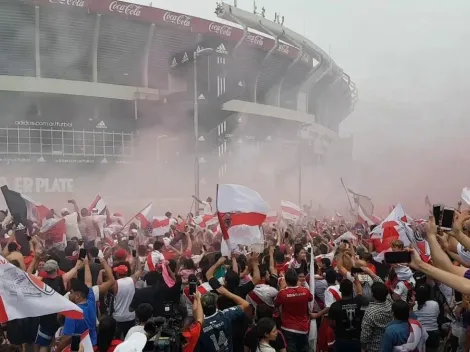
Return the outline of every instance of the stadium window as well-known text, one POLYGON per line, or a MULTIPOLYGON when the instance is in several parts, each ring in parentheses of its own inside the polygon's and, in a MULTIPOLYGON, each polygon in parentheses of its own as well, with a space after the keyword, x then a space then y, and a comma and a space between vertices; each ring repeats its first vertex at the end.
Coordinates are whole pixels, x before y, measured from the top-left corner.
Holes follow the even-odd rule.
POLYGON ((64 149, 63 150, 64 155, 73 155, 74 153, 74 142, 73 138, 74 136, 74 132, 72 131, 65 131, 64 129, 63 136, 63 145, 64 149))

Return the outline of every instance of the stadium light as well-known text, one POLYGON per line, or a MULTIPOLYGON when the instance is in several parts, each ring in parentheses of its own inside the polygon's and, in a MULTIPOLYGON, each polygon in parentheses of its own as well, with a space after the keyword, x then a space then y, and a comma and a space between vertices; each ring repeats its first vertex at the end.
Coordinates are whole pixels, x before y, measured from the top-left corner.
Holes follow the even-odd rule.
MULTIPOLYGON (((194 165, 194 176, 195 196, 200 200, 199 188, 200 190, 200 167, 198 147, 198 143, 200 140, 199 132, 198 101, 199 100, 198 91, 197 59, 200 57, 204 57, 212 55, 215 51, 211 48, 205 48, 199 51, 195 50, 194 53, 194 58, 193 62, 194 68, 194 124, 195 146, 194 165)), ((196 207, 196 216, 200 215, 199 214, 199 207, 196 207)))

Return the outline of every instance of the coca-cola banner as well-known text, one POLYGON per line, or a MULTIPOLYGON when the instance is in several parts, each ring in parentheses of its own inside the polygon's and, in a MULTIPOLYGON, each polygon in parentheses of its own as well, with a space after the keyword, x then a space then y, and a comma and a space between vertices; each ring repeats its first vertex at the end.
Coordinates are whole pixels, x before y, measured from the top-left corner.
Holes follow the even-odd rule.
MULTIPOLYGON (((268 51, 274 47, 275 43, 273 39, 264 36, 249 32, 246 35, 243 30, 229 25, 192 16, 153 7, 144 6, 123 1, 113 0, 29 0, 33 3, 40 5, 46 4, 54 6, 61 6, 71 8, 83 9, 102 14, 110 14, 122 17, 128 19, 145 21, 145 22, 171 26, 177 29, 190 31, 195 33, 211 35, 237 42, 245 36, 244 43, 268 51)), ((275 52, 276 54, 283 55, 293 58, 298 57, 299 49, 286 44, 280 44, 275 52)), ((306 58, 302 61, 306 62, 306 58)))

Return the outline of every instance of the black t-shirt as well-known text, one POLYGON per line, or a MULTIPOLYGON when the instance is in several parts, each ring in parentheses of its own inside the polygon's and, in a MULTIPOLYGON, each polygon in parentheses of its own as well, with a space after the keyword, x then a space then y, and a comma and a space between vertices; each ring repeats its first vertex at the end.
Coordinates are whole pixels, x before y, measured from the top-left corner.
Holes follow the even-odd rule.
POLYGON ((328 318, 336 323, 334 329, 336 338, 349 340, 356 339, 360 339, 361 329, 361 324, 364 313, 364 309, 363 307, 367 305, 367 301, 361 294, 351 299, 343 299, 332 304, 328 313, 328 318))
POLYGON ((155 285, 153 286, 147 287, 140 289, 136 289, 133 299, 130 305, 130 309, 135 311, 140 304, 145 303, 152 305, 153 309, 153 316, 157 317, 158 316, 164 316, 164 309, 163 302, 164 302, 159 285, 155 285))
MULTIPOLYGON (((250 352, 256 352, 258 343, 256 331, 256 325, 254 325, 248 329, 245 336, 243 343, 245 347, 249 348, 250 352)), ((270 342, 270 346, 277 351, 288 348, 284 337, 281 331, 278 329, 278 334, 276 340, 270 342)))

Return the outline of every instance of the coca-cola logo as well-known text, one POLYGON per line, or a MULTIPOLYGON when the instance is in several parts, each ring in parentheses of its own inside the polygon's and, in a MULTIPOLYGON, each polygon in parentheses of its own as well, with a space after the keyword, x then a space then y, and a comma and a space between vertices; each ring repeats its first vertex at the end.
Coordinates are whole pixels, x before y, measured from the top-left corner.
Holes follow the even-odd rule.
POLYGON ((289 55, 289 46, 285 44, 279 44, 278 49, 278 51, 283 53, 287 55, 289 55))
POLYGON ((136 5, 134 4, 122 3, 118 1, 112 1, 109 6, 109 10, 112 12, 116 12, 127 15, 132 16, 139 17, 141 14, 142 6, 136 5))
POLYGON ((183 14, 177 14, 170 12, 166 12, 163 17, 164 22, 169 22, 180 26, 189 27, 191 26, 191 17, 188 16, 183 14))
POLYGON ((84 7, 85 5, 85 1, 83 0, 49 0, 50 3, 55 4, 59 4, 71 6, 76 7, 84 7))
POLYGON ((259 46, 263 46, 264 44, 264 39, 262 36, 258 35, 251 34, 247 34, 246 39, 246 41, 252 44, 254 44, 259 46))
POLYGON ((223 36, 231 37, 232 32, 232 28, 226 25, 223 25, 215 22, 211 22, 209 26, 209 32, 213 32, 223 36))

